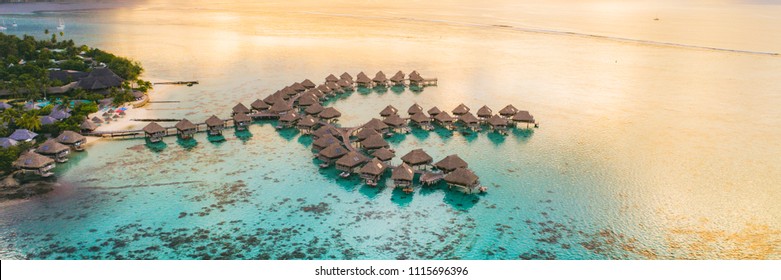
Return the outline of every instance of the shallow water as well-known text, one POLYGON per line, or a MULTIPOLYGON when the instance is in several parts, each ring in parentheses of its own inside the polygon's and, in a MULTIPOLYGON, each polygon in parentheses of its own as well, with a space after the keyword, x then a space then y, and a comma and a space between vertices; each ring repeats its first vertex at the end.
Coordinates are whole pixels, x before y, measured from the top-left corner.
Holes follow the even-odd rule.
POLYGON ((174 88, 156 99, 182 102, 149 105, 158 117, 202 120, 213 114, 225 117, 236 101, 247 104, 289 84, 308 78, 318 82, 330 73, 417 71, 439 79, 439 85, 421 91, 354 93, 330 104, 343 112, 342 126, 363 124, 390 103, 404 112, 412 103, 448 110, 463 102, 474 110, 485 104, 497 111, 509 103, 532 112, 542 126, 533 130, 515 130, 508 136, 486 133, 468 136, 440 130, 393 137, 390 142, 399 155, 422 147, 436 159, 458 152, 489 188, 486 195, 463 195, 440 186, 408 195, 388 187, 371 188, 354 179, 339 179, 335 170, 319 170, 308 147, 311 139, 288 130, 278 133, 268 121, 254 124, 246 141, 226 131, 226 141, 214 145, 201 133, 193 145, 167 137, 165 147, 148 148, 143 140, 99 141, 55 170, 62 186, 51 194, 0 209, 0 257, 5 258, 166 258, 453 259, 542 259, 781 258, 781 172, 781 112, 781 57, 746 52, 779 53, 779 7, 775 4, 719 4, 644 2, 621 4, 598 1, 514 4, 512 0, 479 7, 466 1, 446 7, 436 1, 352 4, 311 2, 251 4, 170 4, 148 1, 113 10, 13 15, 20 27, 7 33, 43 35, 43 28, 54 30, 58 17, 66 21, 65 37, 136 59, 146 67, 149 79, 200 80, 199 86, 174 88), (707 47, 740 51, 713 51, 707 47))

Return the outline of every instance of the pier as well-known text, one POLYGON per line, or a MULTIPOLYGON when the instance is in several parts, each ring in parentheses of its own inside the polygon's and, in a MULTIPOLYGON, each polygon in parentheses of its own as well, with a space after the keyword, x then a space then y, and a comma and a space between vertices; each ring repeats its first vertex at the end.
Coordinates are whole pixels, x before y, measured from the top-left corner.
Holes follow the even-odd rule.
POLYGON ((193 86, 194 85, 199 84, 199 81, 176 81, 172 82, 156 82, 152 84, 155 85, 185 85, 189 87, 193 86))

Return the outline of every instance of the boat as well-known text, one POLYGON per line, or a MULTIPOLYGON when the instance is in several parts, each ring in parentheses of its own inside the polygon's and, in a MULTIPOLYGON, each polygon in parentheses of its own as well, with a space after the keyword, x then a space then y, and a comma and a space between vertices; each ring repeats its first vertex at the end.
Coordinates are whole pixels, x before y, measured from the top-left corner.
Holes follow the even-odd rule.
POLYGON ((65 27, 64 23, 62 19, 59 19, 59 25, 57 26, 57 30, 64 30, 65 28, 65 27))
POLYGON ((326 168, 330 165, 327 163, 322 163, 318 166, 321 168, 326 168))
POLYGON ((347 171, 340 173, 340 175, 339 176, 343 178, 346 178, 350 176, 352 174, 349 172, 345 172, 347 171))
POLYGON ((12 23, 12 27, 18 27, 18 25, 15 21, 13 22, 12 23))
POLYGON ((5 23, 3 19, 2 21, 2 25, 0 25, 0 31, 3 31, 8 29, 5 27, 5 23))

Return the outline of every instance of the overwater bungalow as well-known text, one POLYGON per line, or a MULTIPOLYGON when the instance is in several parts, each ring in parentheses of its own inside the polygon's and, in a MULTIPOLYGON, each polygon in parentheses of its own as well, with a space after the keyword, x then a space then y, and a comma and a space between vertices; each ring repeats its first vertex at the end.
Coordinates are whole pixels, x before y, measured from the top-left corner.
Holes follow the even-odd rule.
POLYGON ((368 151, 371 151, 383 148, 388 148, 390 147, 388 143, 382 136, 378 134, 375 134, 368 137, 360 142, 361 147, 368 151))
POLYGON ((356 134, 356 136, 359 142, 364 140, 374 135, 377 135, 382 136, 381 134, 373 129, 367 128, 361 128, 356 134))
POLYGON ((80 134, 70 130, 66 130, 61 133, 56 139, 59 143, 72 147, 75 151, 81 151, 84 149, 83 146, 86 142, 86 138, 80 134))
POLYGON ((445 173, 449 173, 459 168, 468 168, 468 163, 455 154, 448 156, 434 164, 437 169, 441 170, 445 173))
POLYGON ((441 112, 434 117, 435 121, 441 126, 448 129, 453 129, 453 124, 456 119, 448 114, 447 112, 441 112))
POLYGON ((399 85, 403 86, 404 84, 405 76, 403 72, 401 71, 399 71, 390 78, 390 80, 391 84, 395 86, 399 86, 399 85))
POLYGON ((376 158, 372 158, 369 162, 359 169, 360 176, 368 186, 376 186, 387 169, 387 165, 382 162, 376 158))
POLYGON ((401 157, 402 161, 412 167, 421 170, 425 170, 433 162, 433 158, 421 149, 416 149, 411 151, 405 155, 401 157))
POLYGON ((367 75, 362 72, 361 72, 357 75, 355 83, 356 82, 359 86, 367 87, 371 87, 372 85, 372 81, 367 75))
POLYGON ((316 89, 323 93, 323 94, 327 96, 328 94, 329 96, 332 91, 331 88, 324 84, 317 86, 317 88, 316 89))
POLYGON ((269 112, 274 114, 281 115, 279 116, 284 115, 291 111, 293 109, 289 103, 288 105, 288 102, 277 99, 277 101, 269 108, 269 112))
POLYGON ((479 187, 479 177, 470 170, 466 168, 458 168, 453 171, 447 174, 444 178, 447 183, 449 188, 455 187, 466 193, 472 193, 477 190, 484 191, 484 188, 479 187))
POLYGON ((309 79, 305 79, 301 84, 303 86, 307 89, 312 89, 316 87, 316 84, 314 83, 310 80, 309 79))
POLYGON ((239 103, 233 107, 232 110, 232 116, 233 116, 240 113, 246 114, 250 114, 252 112, 246 106, 241 103, 239 103))
POLYGON ((251 103, 251 112, 254 113, 266 112, 269 110, 270 106, 270 105, 266 103, 262 100, 260 99, 258 99, 251 103))
POLYGON ((465 125, 465 127, 473 131, 478 131, 480 130, 480 126, 479 121, 472 113, 467 113, 460 115, 458 119, 461 122, 465 125))
POLYGON ((49 157, 43 156, 34 152, 28 152, 21 155, 17 160, 12 163, 13 167, 20 171, 24 173, 30 172, 38 175, 44 177, 48 177, 54 174, 49 171, 56 166, 55 161, 49 157))
POLYGON ((307 107, 312 105, 316 103, 320 103, 320 102, 319 98, 315 95, 310 93, 305 93, 305 94, 298 98, 296 101, 300 107, 305 109, 307 107))
POLYGON ((211 136, 222 135, 222 131, 225 127, 225 121, 221 119, 214 115, 210 116, 205 122, 207 126, 208 134, 209 135, 211 136))
POLYGON ((88 119, 85 119, 80 126, 81 131, 82 133, 86 133, 93 132, 98 127, 95 123, 88 119))
POLYGON ((341 86, 338 85, 337 82, 329 82, 325 85, 330 89, 331 89, 330 95, 334 96, 334 95, 339 93, 343 93, 344 91, 341 86))
POLYGON ((304 111, 307 115, 318 116, 320 112, 324 109, 320 103, 314 103, 306 108, 304 111))
POLYGON ((390 164, 390 161, 395 157, 395 153, 394 151, 387 148, 380 148, 382 149, 375 150, 371 155, 386 164, 390 164))
POLYGON ((341 113, 339 111, 332 107, 325 107, 319 114, 319 118, 323 119, 325 121, 333 123, 338 121, 338 118, 341 117, 341 113))
POLYGON ((339 132, 335 129, 331 127, 327 126, 322 126, 313 132, 312 135, 313 139, 317 140, 318 139, 325 136, 326 135, 330 135, 336 137, 340 136, 339 132))
POLYGON ((511 119, 513 123, 513 124, 518 123, 526 123, 528 129, 529 124, 534 124, 535 120, 533 116, 527 111, 518 111, 511 119))
POLYGON ((416 103, 415 103, 409 107, 408 111, 408 115, 411 117, 416 114, 419 113, 423 112, 423 108, 419 105, 416 103))
POLYGON ((508 118, 508 119, 515 115, 519 110, 512 105, 508 105, 499 111, 499 114, 503 117, 508 118))
POLYGON ((49 139, 37 148, 36 147, 35 152, 39 154, 53 159, 57 162, 65 162, 68 160, 67 156, 70 151, 69 147, 59 143, 54 139, 49 139))
POLYGON ((383 120, 383 123, 387 124, 392 131, 396 133, 409 133, 410 131, 409 127, 407 125, 407 121, 403 119, 399 116, 395 114, 394 114, 387 117, 383 120))
POLYGON ((492 110, 487 106, 485 105, 480 108, 479 108, 477 112, 477 116, 480 120, 484 121, 491 117, 493 114, 492 110))
POLYGON ((390 127, 380 120, 376 118, 372 118, 372 119, 363 125, 362 127, 372 129, 382 134, 384 134, 388 133, 388 128, 390 127))
POLYGON ((416 71, 412 71, 409 75, 409 78, 410 84, 421 85, 424 83, 425 79, 416 71))
POLYGON ((360 167, 360 165, 369 160, 365 156, 359 153, 354 151, 350 151, 345 155, 340 158, 335 162, 337 170, 344 171, 339 175, 342 177, 348 177, 352 173, 356 172, 360 167))
POLYGON ((290 87, 293 91, 298 92, 298 93, 306 91, 307 88, 302 85, 302 84, 298 82, 294 82, 290 87))
POLYGON ((263 99, 263 102, 269 105, 270 106, 274 104, 277 100, 281 100, 284 101, 282 97, 279 95, 283 95, 280 93, 275 93, 269 95, 263 99))
POLYGON ((439 114, 442 112, 438 107, 435 106, 433 107, 427 111, 428 113, 432 118, 433 119, 439 114))
POLYGON ((338 77, 342 80, 350 81, 348 82, 353 83, 353 78, 349 73, 345 72, 338 77))
POLYGON ((353 88, 353 83, 347 80, 341 79, 336 83, 336 84, 341 87, 343 91, 346 90, 352 90, 353 88))
POLYGON ((182 139, 188 139, 192 138, 195 133, 197 132, 197 126, 190 121, 186 119, 183 119, 176 123, 175 127, 177 131, 177 135, 182 139))
POLYGON ((493 116, 489 118, 486 122, 490 125, 493 130, 499 133, 504 134, 505 134, 507 130, 508 120, 498 115, 493 115, 493 116))
POLYGON ((314 118, 314 117, 310 115, 306 115, 299 120, 297 124, 297 127, 302 134, 311 134, 315 126, 318 122, 318 120, 314 118))
POLYGON ((402 163, 402 164, 393 169, 392 172, 391 178, 394 182, 394 186, 399 187, 404 187, 404 191, 408 193, 412 191, 411 187, 413 182, 414 176, 414 172, 412 168, 408 165, 406 163, 402 163))
POLYGON ((326 134, 321 137, 317 138, 316 140, 312 142, 312 152, 317 153, 322 150, 333 144, 341 142, 336 138, 336 137, 330 134, 326 134))
POLYGON ((162 139, 166 134, 166 129, 161 126, 155 122, 152 122, 143 128, 144 133, 145 131, 145 136, 150 142, 155 143, 161 141, 162 139))
POLYGON ((323 149, 318 153, 318 159, 323 162, 320 166, 322 168, 328 167, 328 166, 339 158, 347 154, 348 150, 339 143, 334 143, 323 149))
POLYGON ((322 100, 325 98, 325 94, 319 90, 315 88, 316 89, 311 89, 303 93, 305 94, 302 95, 314 95, 318 100, 322 100))
POLYGON ((277 127, 278 129, 285 128, 289 128, 294 127, 296 123, 299 119, 300 117, 298 113, 292 112, 279 117, 279 123, 277 127))
POLYGON ((380 112, 380 116, 384 118, 389 116, 397 114, 398 110, 394 107, 392 105, 388 105, 380 112))
POLYGON ((330 82, 334 82, 334 83, 338 81, 339 80, 335 75, 331 74, 329 74, 325 79, 326 83, 330 82))
POLYGON ((233 116, 233 120, 235 128, 238 131, 243 131, 247 129, 252 120, 249 116, 243 113, 240 113, 233 116))
POLYGON ((378 71, 375 76, 372 80, 372 82, 376 85, 381 85, 383 86, 387 85, 388 81, 388 80, 385 74, 381 71, 378 71))
POLYGON ((470 108, 463 104, 463 103, 461 104, 460 104, 452 111, 453 115, 458 116, 465 115, 463 114, 469 113, 470 109, 470 108))
POLYGON ((431 124, 431 118, 421 111, 411 116, 411 120, 422 129, 425 130, 433 130, 433 126, 431 124))
POLYGON ((286 100, 298 94, 299 92, 295 90, 290 86, 287 86, 280 90, 280 92, 286 96, 287 96, 286 100))

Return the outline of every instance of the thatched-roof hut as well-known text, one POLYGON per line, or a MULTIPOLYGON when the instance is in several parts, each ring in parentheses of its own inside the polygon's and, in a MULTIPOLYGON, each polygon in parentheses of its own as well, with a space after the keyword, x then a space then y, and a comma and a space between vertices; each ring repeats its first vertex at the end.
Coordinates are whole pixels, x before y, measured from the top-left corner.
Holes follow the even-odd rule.
POLYGON ((260 99, 258 99, 251 103, 251 108, 253 112, 267 112, 270 107, 270 105, 266 103, 262 100, 260 99))
POLYGON ((479 120, 471 113, 466 113, 459 116, 459 121, 463 123, 466 127, 474 131, 480 130, 479 129, 479 120))
POLYGON ((155 122, 151 122, 146 126, 143 129, 147 138, 149 139, 149 141, 154 143, 162 140, 162 137, 164 137, 166 133, 166 129, 161 126, 155 122))
POLYGON ((300 117, 298 113, 292 112, 291 112, 280 117, 279 122, 279 127, 282 128, 287 128, 294 127, 296 123, 299 119, 300 117))
POLYGON ((405 76, 403 72, 401 71, 399 71, 391 77, 390 80, 393 85, 404 85, 405 76))
POLYGON ((322 84, 318 86, 315 88, 321 92, 326 95, 332 92, 331 88, 324 84, 322 84))
POLYGON ((535 123, 535 120, 533 116, 527 111, 519 111, 510 119, 515 123, 525 123, 530 124, 535 123))
POLYGON ((98 124, 104 123, 104 121, 100 118, 96 116, 91 119, 91 120, 93 123, 98 124))
POLYGON ((341 115, 341 113, 336 109, 332 107, 325 107, 319 114, 319 118, 320 118, 326 121, 332 122, 336 122, 341 115))
POLYGON ((435 106, 433 107, 427 111, 430 116, 431 114, 432 118, 435 117, 442 112, 438 107, 435 106))
POLYGON ((412 168, 408 165, 406 163, 402 163, 402 164, 393 169, 391 178, 394 182, 394 185, 398 187, 407 187, 411 186, 414 178, 414 172, 412 168))
POLYGON ((461 104, 460 104, 452 111, 453 115, 458 116, 460 116, 464 114, 469 113, 470 109, 470 108, 463 104, 463 103, 461 104))
POLYGON ((207 126, 208 134, 213 136, 216 135, 221 135, 223 130, 225 126, 225 121, 221 119, 214 115, 210 116, 205 122, 207 126))
POLYGON ((251 122, 251 118, 247 115, 243 113, 241 113, 234 115, 233 118, 235 129, 239 131, 243 131, 247 129, 247 128, 251 122))
POLYGON ((353 89, 353 85, 351 81, 341 79, 335 83, 343 89, 343 90, 348 89, 346 90, 351 90, 353 89))
POLYGON ((94 68, 86 77, 82 78, 78 81, 78 87, 82 88, 86 90, 98 90, 121 86, 121 85, 124 80, 108 68, 106 66, 101 68, 94 68))
POLYGON ((76 150, 79 151, 83 150, 83 146, 86 142, 86 138, 80 134, 73 131, 66 130, 61 133, 56 139, 59 143, 72 147, 76 150))
POLYGON ((410 116, 423 112, 423 108, 419 105, 416 103, 415 103, 409 107, 408 111, 408 115, 410 116))
POLYGON ((403 119, 399 116, 395 114, 394 114, 387 117, 383 120, 383 123, 387 124, 391 129, 392 130, 397 133, 405 133, 409 131, 409 130, 407 126, 407 121, 403 119))
POLYGON ((372 80, 375 84, 383 85, 387 84, 388 80, 385 74, 381 71, 379 71, 372 80))
POLYGON ((339 79, 333 74, 329 74, 325 79, 326 83, 330 82, 334 82, 334 83, 338 81, 339 79))
POLYGON ((327 166, 346 154, 349 150, 338 143, 334 143, 323 149, 318 153, 318 158, 327 166))
POLYGON ((330 134, 326 134, 313 141, 312 144, 312 148, 311 150, 316 153, 326 148, 331 145, 340 142, 337 138, 330 134))
POLYGON ((370 137, 370 136, 377 135, 381 136, 378 132, 372 129, 368 128, 361 128, 356 134, 357 139, 358 137, 358 141, 362 141, 370 137))
POLYGON ((471 193, 479 187, 479 177, 470 170, 466 168, 458 168, 453 171, 447 174, 444 178, 447 183, 449 187, 454 187, 458 188, 467 193, 471 193))
POLYGON ((312 133, 313 129, 318 122, 314 117, 310 115, 306 115, 299 120, 297 124, 297 127, 302 134, 308 134, 312 133))
POLYGON ((401 157, 402 161, 411 166, 418 169, 424 169, 433 162, 433 158, 421 149, 416 149, 411 151, 405 155, 401 157))
POLYGON ((397 114, 398 110, 394 107, 392 105, 388 105, 380 112, 380 116, 382 117, 386 117, 397 114))
POLYGON ((325 136, 326 135, 330 135, 336 137, 340 135, 339 132, 335 129, 329 126, 323 126, 316 130, 312 133, 313 139, 318 139, 325 136))
POLYGON ((338 170, 350 173, 354 172, 358 170, 361 164, 362 164, 368 160, 365 156, 355 151, 351 151, 337 160, 336 165, 337 170, 338 170))
POLYGON ((486 121, 492 128, 494 130, 498 132, 502 133, 507 130, 508 120, 498 115, 493 115, 486 121))
POLYGON ((409 80, 411 84, 421 84, 423 83, 425 79, 416 71, 412 71, 409 75, 409 80))
POLYGON ((314 116, 318 116, 320 112, 324 109, 322 105, 319 103, 314 103, 306 108, 304 111, 306 114, 314 116))
POLYGON ((493 114, 492 110, 486 105, 483 105, 477 112, 477 117, 483 120, 490 118, 493 114))
POLYGON ((387 164, 389 164, 391 160, 395 157, 395 153, 391 150, 387 148, 380 148, 382 149, 375 150, 371 155, 374 157, 387 164))
POLYGON ((309 93, 305 93, 300 97, 296 100, 297 102, 300 107, 307 107, 320 102, 319 98, 314 94, 309 93))
POLYGON ((380 120, 376 118, 372 118, 372 119, 363 125, 362 127, 372 129, 382 134, 384 134, 388 132, 388 125, 387 125, 380 120))
POLYGON ((298 94, 299 92, 295 90, 290 86, 283 87, 280 91, 281 94, 287 97, 286 100, 298 94))
POLYGON ((368 137, 360 142, 361 146, 365 149, 369 151, 378 149, 383 148, 389 148, 389 144, 388 143, 381 135, 377 134, 368 137))
POLYGON ((452 129, 453 128, 453 124, 456 119, 446 112, 441 112, 434 117, 435 121, 441 125, 443 127, 448 129, 452 129))
POLYGON ((468 163, 455 154, 448 156, 434 164, 437 169, 441 170, 445 173, 449 173, 459 168, 468 168, 468 163))
POLYGON ((95 123, 88 119, 85 119, 80 126, 81 131, 84 132, 90 132, 94 131, 98 127, 95 123))
POLYGON ((49 171, 56 166, 55 161, 49 157, 43 156, 34 152, 28 152, 23 154, 15 161, 12 164, 15 168, 25 173, 30 172, 37 174, 43 177, 48 177, 54 174, 49 171))
POLYGON ((358 85, 366 87, 371 87, 372 83, 372 81, 367 75, 362 72, 360 72, 357 76, 355 81, 358 85))
POLYGON ((239 103, 233 107, 232 110, 232 115, 235 115, 241 113, 246 114, 250 114, 251 111, 246 106, 241 103, 239 103))
POLYGON ((367 185, 376 186, 381 178, 382 174, 384 174, 387 169, 387 165, 382 162, 376 158, 373 158, 361 168, 357 171, 361 174, 361 177, 367 185))
POLYGON ((277 100, 269 109, 269 112, 272 113, 282 115, 286 114, 292 110, 293 109, 288 102, 282 101, 277 100))
POLYGON ((421 111, 413 115, 412 115, 410 119, 422 129, 427 130, 431 130, 434 128, 431 124, 431 118, 421 111))
POLYGON ((289 88, 296 92, 303 92, 307 89, 302 84, 298 82, 294 82, 289 88))
POLYGON ((345 80, 346 80, 352 83, 353 82, 353 78, 349 73, 345 72, 339 76, 340 79, 345 80))
POLYGON ((338 84, 337 85, 338 80, 337 82, 328 82, 325 84, 331 91, 330 93, 335 95, 337 93, 342 93, 343 91, 342 87, 338 84))
POLYGON ((499 111, 499 113, 502 117, 509 118, 510 118, 516 114, 519 110, 517 108, 510 104, 511 105, 508 105, 499 111))
POLYGON ((311 81, 312 80, 306 79, 300 84, 303 86, 307 89, 311 89, 316 87, 316 84, 311 81))
POLYGON ((279 102, 284 102, 284 100, 281 96, 285 94, 282 94, 278 92, 278 93, 271 94, 264 98, 262 101, 270 106, 271 105, 272 105, 279 100, 282 100, 279 102))
POLYGON ((54 139, 49 139, 37 148, 36 147, 35 152, 39 154, 53 159, 58 162, 65 162, 69 159, 66 158, 70 151, 69 147, 59 143, 54 139))
POLYGON ((174 126, 177 130, 177 135, 182 139, 188 139, 193 137, 193 136, 197 131, 197 126, 188 120, 186 119, 182 119, 174 126))
POLYGON ((16 129, 8 138, 18 141, 32 141, 36 136, 37 138, 38 134, 29 130, 25 129, 16 129))

